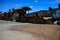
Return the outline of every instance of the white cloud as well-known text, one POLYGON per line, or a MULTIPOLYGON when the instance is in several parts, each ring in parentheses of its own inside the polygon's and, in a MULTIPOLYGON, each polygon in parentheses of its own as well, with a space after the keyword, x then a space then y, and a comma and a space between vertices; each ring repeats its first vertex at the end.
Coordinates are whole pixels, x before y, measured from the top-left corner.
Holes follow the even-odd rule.
POLYGON ((54 1, 46 2, 43 3, 47 4, 56 4, 60 3, 60 0, 55 0, 54 1))
POLYGON ((50 2, 55 4, 57 3, 60 3, 60 0, 56 0, 52 2, 50 2))
POLYGON ((28 6, 31 8, 33 8, 33 6, 28 6))
POLYGON ((37 0, 33 1, 37 3, 39 1, 37 0))
POLYGON ((17 4, 14 6, 19 6, 17 4))
POLYGON ((55 2, 60 3, 60 0, 55 0, 55 2))

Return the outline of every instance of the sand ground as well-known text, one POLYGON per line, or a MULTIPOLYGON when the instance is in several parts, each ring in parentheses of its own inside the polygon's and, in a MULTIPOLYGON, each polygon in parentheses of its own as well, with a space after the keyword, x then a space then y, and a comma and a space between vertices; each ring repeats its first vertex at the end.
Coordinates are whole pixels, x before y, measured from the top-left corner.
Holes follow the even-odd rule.
POLYGON ((60 40, 60 25, 56 25, 42 24, 37 24, 23 23, 19 23, 13 22, 1 21, 0 24, 0 40, 60 40))
POLYGON ((41 39, 48 40, 60 40, 60 25, 55 25, 43 24, 30 24, 26 25, 23 26, 22 24, 20 28, 20 26, 15 26, 10 29, 13 31, 23 31, 31 34, 39 37, 40 40, 43 40, 41 39), (42 36, 42 39, 41 38, 42 36))

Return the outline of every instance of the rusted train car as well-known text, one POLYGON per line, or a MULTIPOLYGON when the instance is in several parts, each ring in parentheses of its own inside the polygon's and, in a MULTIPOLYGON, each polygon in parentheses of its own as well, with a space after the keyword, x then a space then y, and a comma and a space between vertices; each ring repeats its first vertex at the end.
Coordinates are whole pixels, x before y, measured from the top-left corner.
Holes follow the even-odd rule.
POLYGON ((9 12, 4 12, 2 17, 1 18, 2 20, 13 21, 15 20, 17 22, 23 22, 36 23, 42 23, 40 24, 45 23, 46 23, 46 20, 43 19, 44 16, 48 14, 46 13, 49 11, 45 10, 42 10, 35 12, 27 14, 26 15, 26 11, 22 9, 13 9, 11 10, 7 11, 9 12))
MULTIPOLYGON (((5 12, 1 14, 0 12, 0 19, 3 20, 14 21, 15 20, 17 22, 23 22, 36 23, 42 23, 40 24, 44 23, 44 24, 48 23, 52 23, 57 19, 54 19, 52 15, 57 11, 55 10, 60 10, 60 4, 59 7, 54 9, 53 9, 49 7, 49 10, 42 10, 35 12, 27 14, 26 15, 26 11, 32 10, 31 9, 26 7, 22 8, 9 10, 8 12, 5 12), (3 15, 2 16, 2 14, 3 14, 3 15)), ((59 19, 58 18, 58 20, 59 20, 59 19)))

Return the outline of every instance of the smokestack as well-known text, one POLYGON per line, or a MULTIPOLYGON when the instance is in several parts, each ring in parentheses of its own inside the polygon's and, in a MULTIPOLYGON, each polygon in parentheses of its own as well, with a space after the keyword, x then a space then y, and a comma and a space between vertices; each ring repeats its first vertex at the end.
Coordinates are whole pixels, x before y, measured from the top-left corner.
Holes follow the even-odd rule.
POLYGON ((9 9, 9 12, 11 12, 11 9, 9 9))
POLYGON ((50 8, 49 6, 49 10, 52 10, 51 6, 50 8))
POLYGON ((59 5, 59 10, 60 8, 60 3, 59 5))

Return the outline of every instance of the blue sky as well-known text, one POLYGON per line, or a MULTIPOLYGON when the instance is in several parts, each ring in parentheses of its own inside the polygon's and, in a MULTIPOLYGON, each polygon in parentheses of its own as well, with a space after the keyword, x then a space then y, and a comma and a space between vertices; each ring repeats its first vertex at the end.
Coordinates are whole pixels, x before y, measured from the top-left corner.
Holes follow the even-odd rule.
POLYGON ((16 8, 14 9, 19 8, 25 6, 27 6, 33 9, 30 11, 32 12, 40 10, 48 10, 48 7, 57 8, 58 7, 58 3, 60 3, 60 0, 0 0, 0 11, 4 12, 7 11, 8 11, 8 9, 16 8))

